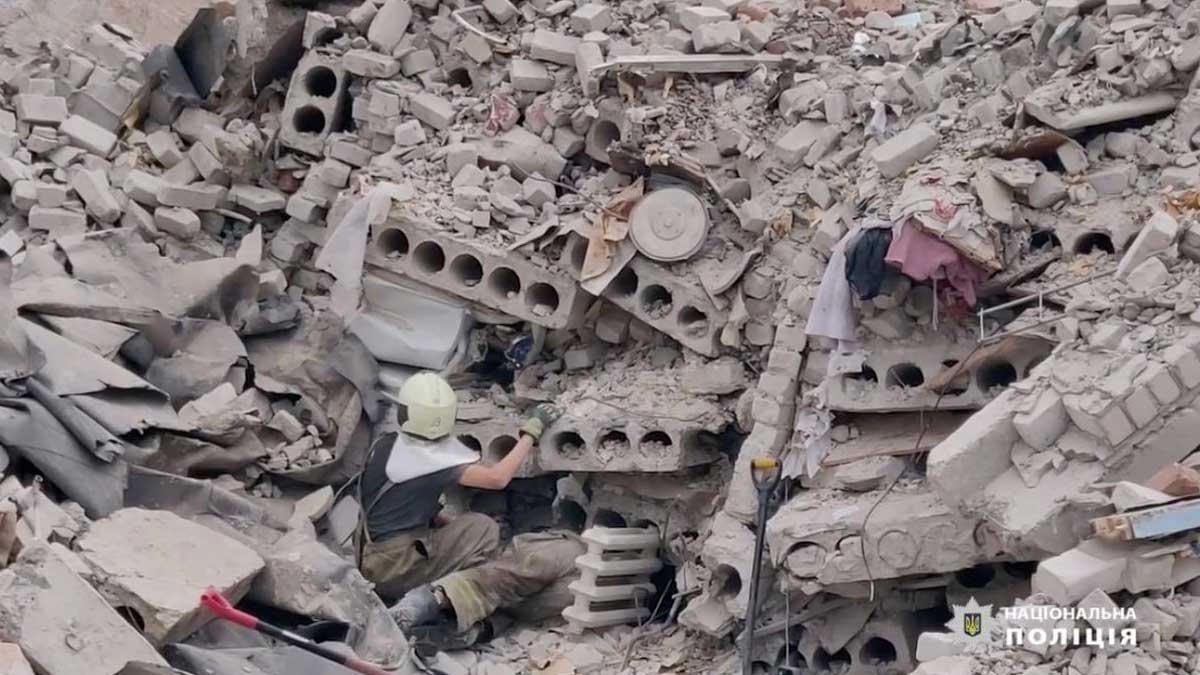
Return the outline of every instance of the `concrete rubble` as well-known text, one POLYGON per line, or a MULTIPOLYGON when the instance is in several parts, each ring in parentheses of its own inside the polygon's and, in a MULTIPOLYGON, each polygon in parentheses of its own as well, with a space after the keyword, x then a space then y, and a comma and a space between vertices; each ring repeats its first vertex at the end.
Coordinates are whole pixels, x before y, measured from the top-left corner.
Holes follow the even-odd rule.
POLYGON ((746 610, 758 606, 753 672, 1092 675, 1199 672, 1200 662, 1200 106, 1200 4, 1179 0, 706 0, 680 3, 486 0, 477 7, 429 0, 235 1, 202 10, 174 44, 145 45, 115 17, 78 29, 70 41, 5 52, 0 72, 0 672, 52 675, 182 672, 305 672, 211 618, 198 601, 206 587, 263 610, 349 625, 341 646, 399 673, 419 672, 420 660, 445 673, 738 673, 746 610), (356 566, 350 539, 359 505, 342 488, 361 470, 380 421, 381 397, 418 368, 444 373, 459 393, 459 440, 493 463, 515 447, 522 417, 541 401, 564 410, 505 495, 456 493, 446 508, 487 512, 509 537, 573 519, 590 547, 566 618, 515 616, 485 647, 418 657, 356 566), (1132 630, 1129 644, 1005 643, 1008 631, 1132 630), (777 458, 785 478, 760 529, 750 458, 777 458), (1012 616, 1068 607, 1082 618, 1030 624, 1012 616), (767 542, 763 569, 752 569, 755 536, 767 542))

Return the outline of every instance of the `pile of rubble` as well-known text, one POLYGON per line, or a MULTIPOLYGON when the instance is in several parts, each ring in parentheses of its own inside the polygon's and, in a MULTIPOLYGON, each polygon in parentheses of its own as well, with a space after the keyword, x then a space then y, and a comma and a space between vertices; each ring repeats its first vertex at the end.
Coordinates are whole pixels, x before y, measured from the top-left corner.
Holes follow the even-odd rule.
MULTIPOLYGON (((1103 673, 1195 672, 1197 621, 1200 382, 1200 6, 1179 0, 821 0, 798 4, 743 0, 690 3, 487 0, 477 7, 418 0, 318 4, 307 11, 241 0, 201 10, 175 43, 148 49, 115 24, 92 26, 81 43, 6 59, 0 74, 0 470, 0 640, 0 662, 26 660, 40 673, 233 672, 280 672, 304 656, 210 620, 198 599, 207 586, 262 608, 350 624, 345 646, 389 668, 416 668, 404 637, 356 567, 350 543, 360 507, 341 488, 360 471, 381 419, 381 396, 418 368, 444 372, 460 392, 459 438, 492 462, 515 447, 520 417, 539 401, 564 409, 507 498, 463 491, 448 506, 493 514, 511 535, 547 526, 558 516, 594 527, 656 526, 662 563, 653 622, 567 636, 534 624, 515 627, 479 651, 437 657, 445 673, 737 672, 736 637, 751 602, 761 606, 752 656, 764 672, 1103 673), (1074 608, 1038 630, 1133 630, 1128 644, 1005 643, 1012 617, 959 633, 968 606, 1074 608), (761 532, 748 458, 780 458, 787 479, 761 532), (767 538, 767 565, 752 569, 755 533, 767 538)), ((597 624, 586 609, 565 613, 575 628, 597 624)))

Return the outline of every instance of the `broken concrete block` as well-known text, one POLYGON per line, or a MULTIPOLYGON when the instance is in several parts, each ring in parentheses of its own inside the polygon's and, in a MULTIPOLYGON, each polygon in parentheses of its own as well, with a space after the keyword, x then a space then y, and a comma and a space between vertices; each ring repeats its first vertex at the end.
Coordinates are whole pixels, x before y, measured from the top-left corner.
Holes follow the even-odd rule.
POLYGON ((872 158, 876 163, 880 171, 886 177, 895 179, 909 167, 929 154, 937 147, 940 137, 937 131, 925 124, 917 124, 896 135, 875 149, 872 154, 872 158))
POLYGON ((738 50, 741 36, 741 31, 736 21, 722 21, 720 22, 705 23, 697 27, 692 33, 693 49, 698 53, 709 53, 732 52, 738 50))
POLYGON ((1029 411, 1017 414, 1013 418, 1013 425, 1018 434, 1025 443, 1038 450, 1048 450, 1067 429, 1069 419, 1061 397, 1055 390, 1048 388, 1038 396, 1034 405, 1029 411))
POLYGON ((201 608, 200 596, 209 587, 215 588, 235 604, 247 592, 254 577, 264 566, 263 558, 240 542, 169 512, 127 507, 97 522, 77 542, 78 554, 92 570, 97 582, 97 590, 114 606, 130 608, 142 618, 145 636, 157 645, 181 641, 211 619, 212 615, 201 608))
POLYGON ((1087 170, 1089 163, 1088 157, 1085 149, 1076 142, 1072 141, 1067 141, 1056 147, 1056 154, 1066 173, 1071 174, 1077 174, 1082 173, 1087 170))
POLYGON ((70 234, 84 234, 87 229, 87 216, 82 213, 62 208, 45 208, 37 206, 30 209, 28 217, 28 225, 35 230, 43 230, 48 232, 52 238, 70 234))
POLYGON ((162 178, 139 170, 135 169, 129 171, 122 186, 123 191, 132 199, 141 204, 152 207, 158 205, 157 195, 163 183, 162 178))
POLYGON ((187 156, 206 182, 221 185, 228 185, 230 179, 227 171, 222 161, 215 156, 202 142, 196 142, 188 149, 187 156))
POLYGON ((411 77, 437 68, 438 64, 436 55, 429 49, 417 49, 409 52, 400 58, 401 70, 406 77, 411 77))
POLYGON ((56 675, 119 675, 132 660, 166 668, 165 663, 152 646, 50 547, 44 544, 36 544, 23 552, 14 564, 0 574, 0 602, 6 609, 6 615, 0 625, 0 639, 17 643, 26 657, 38 667, 38 672, 56 675))
POLYGON ((693 33, 699 26, 709 23, 724 22, 730 19, 729 12, 716 8, 705 6, 692 6, 679 8, 677 14, 679 24, 686 30, 693 33))
POLYGON ((1126 281, 1130 288, 1136 291, 1144 293, 1163 286, 1170 280, 1170 273, 1163 262, 1157 257, 1150 257, 1139 264, 1128 273, 1126 281))
POLYGON ((412 8, 406 0, 388 0, 383 5, 370 23, 367 36, 372 45, 385 54, 391 54, 394 48, 399 45, 405 34, 412 18, 412 8))
POLYGON ((108 157, 115 147, 117 142, 117 137, 111 132, 79 115, 72 115, 62 122, 59 128, 60 132, 66 136, 72 145, 96 154, 102 157, 108 157))
POLYGON ((1027 197, 1030 206, 1034 208, 1047 208, 1053 206, 1067 197, 1067 189, 1065 184, 1057 174, 1052 172, 1044 172, 1037 177, 1034 182, 1027 190, 1027 197))
POLYGON ((1126 251, 1119 264, 1116 273, 1118 278, 1125 278, 1138 266, 1150 257, 1169 248, 1175 241, 1179 234, 1180 228, 1174 217, 1160 210, 1155 210, 1142 229, 1126 251))
POLYGON ((603 31, 612 24, 612 14, 610 8, 602 4, 592 3, 580 6, 570 17, 570 26, 573 32, 581 36, 594 31, 603 31))
POLYGON ((1144 9, 1142 5, 1142 0, 1106 0, 1106 6, 1107 14, 1110 19, 1120 15, 1141 15, 1144 9))
POLYGON ((409 147, 422 144, 426 142, 427 138, 423 127, 418 120, 409 120, 395 127, 393 134, 393 140, 396 145, 403 147, 409 147))
POLYGON ((22 93, 16 96, 14 101, 18 120, 32 124, 46 124, 56 126, 62 123, 69 116, 66 98, 62 97, 22 93))
POLYGON ((1109 167, 1090 173, 1087 178, 1088 184, 1100 195, 1120 195, 1135 185, 1138 171, 1134 164, 1122 164, 1109 167))
POLYGON ((106 223, 114 223, 120 218, 121 209, 112 193, 108 181, 107 174, 99 170, 88 170, 80 168, 70 173, 70 184, 83 201, 86 207, 87 212, 100 221, 106 223))
POLYGON ((398 60, 389 56, 367 49, 351 49, 342 55, 342 66, 346 71, 362 77, 382 79, 391 78, 400 72, 400 64, 398 60))
POLYGON ((775 146, 781 160, 790 166, 798 165, 804 158, 826 128, 825 124, 809 120, 802 120, 776 141, 775 146))
POLYGON ((707 394, 726 395, 745 388, 748 383, 747 376, 744 365, 737 359, 726 357, 705 364, 692 366, 684 371, 681 383, 682 390, 687 393, 696 394, 707 394))
POLYGON ((158 202, 165 206, 175 206, 198 211, 216 209, 225 198, 227 194, 227 188, 216 185, 195 183, 187 185, 178 185, 164 182, 158 194, 158 202))
POLYGON ((425 93, 409 95, 409 110, 412 115, 422 122, 439 131, 449 128, 454 121, 456 114, 453 104, 449 101, 437 95, 425 93))
POLYGON ((550 91, 554 84, 554 79, 546 67, 537 61, 515 58, 510 62, 509 71, 509 78, 513 88, 522 91, 543 92, 550 91))
POLYGON ((236 184, 229 189, 228 198, 236 205, 258 214, 281 210, 286 207, 286 200, 283 194, 276 191, 247 184, 236 184))
POLYGON ((1041 562, 1031 580, 1031 587, 1034 592, 1046 593, 1057 605, 1071 605, 1097 589, 1111 593, 1122 589, 1122 580, 1126 566, 1126 554, 1121 547, 1094 540, 1090 540, 1075 548, 1041 562))
POLYGON ((543 29, 536 29, 529 44, 530 53, 533 58, 566 66, 574 66, 576 53, 580 42, 579 38, 558 33, 543 29))
POLYGON ((154 220, 156 227, 181 239, 191 239, 200 233, 201 223, 199 216, 190 210, 183 208, 159 206, 154 212, 154 220))
POLYGON ((508 0, 484 0, 483 5, 486 11, 499 23, 504 24, 516 17, 520 11, 508 0))

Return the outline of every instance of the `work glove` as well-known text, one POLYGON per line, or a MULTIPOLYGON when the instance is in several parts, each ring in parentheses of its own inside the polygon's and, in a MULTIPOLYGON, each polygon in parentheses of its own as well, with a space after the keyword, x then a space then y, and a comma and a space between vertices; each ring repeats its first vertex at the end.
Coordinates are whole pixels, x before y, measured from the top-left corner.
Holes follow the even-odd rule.
POLYGON ((532 437, 535 441, 539 441, 541 436, 546 428, 561 417, 562 413, 558 408, 550 404, 543 403, 536 406, 531 415, 522 426, 520 431, 532 437))

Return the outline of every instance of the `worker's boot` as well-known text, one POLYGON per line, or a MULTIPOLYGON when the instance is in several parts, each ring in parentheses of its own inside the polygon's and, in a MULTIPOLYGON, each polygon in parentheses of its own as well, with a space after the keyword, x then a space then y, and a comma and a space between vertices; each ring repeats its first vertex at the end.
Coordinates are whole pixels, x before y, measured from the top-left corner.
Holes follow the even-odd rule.
POLYGON ((394 605, 389 609, 389 613, 404 633, 408 633, 415 626, 437 622, 442 615, 444 609, 430 585, 424 585, 410 591, 394 605))

